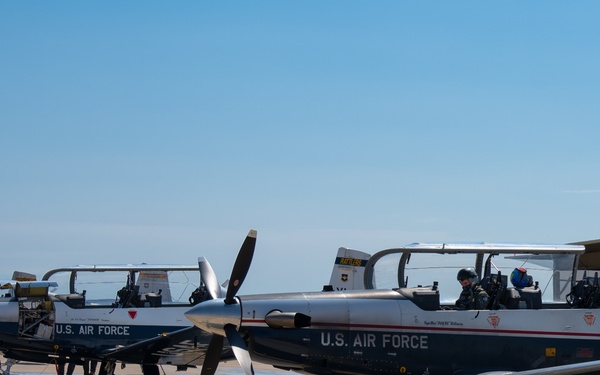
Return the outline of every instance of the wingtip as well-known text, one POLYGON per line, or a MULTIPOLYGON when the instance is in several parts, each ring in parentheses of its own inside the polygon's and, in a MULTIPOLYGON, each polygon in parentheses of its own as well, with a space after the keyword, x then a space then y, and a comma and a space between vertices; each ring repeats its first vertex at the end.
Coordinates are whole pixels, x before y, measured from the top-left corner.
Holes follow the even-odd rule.
POLYGON ((257 237, 257 231, 255 230, 250 230, 248 234, 248 237, 255 238, 257 237))

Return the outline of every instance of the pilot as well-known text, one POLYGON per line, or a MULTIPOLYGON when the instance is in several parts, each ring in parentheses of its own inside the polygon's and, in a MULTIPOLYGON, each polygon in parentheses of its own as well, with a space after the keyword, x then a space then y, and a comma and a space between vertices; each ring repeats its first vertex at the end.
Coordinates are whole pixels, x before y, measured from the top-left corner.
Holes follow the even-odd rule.
POLYGON ((458 309, 473 310, 471 309, 479 310, 487 308, 489 297, 485 290, 477 283, 478 274, 471 268, 460 269, 457 275, 457 279, 462 287, 462 291, 455 305, 458 309))

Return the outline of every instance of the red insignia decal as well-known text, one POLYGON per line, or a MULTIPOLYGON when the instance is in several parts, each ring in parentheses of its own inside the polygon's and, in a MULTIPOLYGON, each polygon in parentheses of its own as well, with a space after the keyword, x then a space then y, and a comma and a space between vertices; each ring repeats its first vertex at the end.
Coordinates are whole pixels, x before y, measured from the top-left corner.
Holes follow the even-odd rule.
POLYGON ((128 312, 128 316, 129 315, 131 319, 135 319, 137 315, 137 311, 133 310, 129 310, 128 312))
POLYGON ((589 313, 585 313, 583 317, 587 325, 592 326, 595 322, 595 314, 589 313))
POLYGON ((489 315, 487 319, 490 324, 495 328, 499 325, 500 319, 501 318, 497 315, 489 315))

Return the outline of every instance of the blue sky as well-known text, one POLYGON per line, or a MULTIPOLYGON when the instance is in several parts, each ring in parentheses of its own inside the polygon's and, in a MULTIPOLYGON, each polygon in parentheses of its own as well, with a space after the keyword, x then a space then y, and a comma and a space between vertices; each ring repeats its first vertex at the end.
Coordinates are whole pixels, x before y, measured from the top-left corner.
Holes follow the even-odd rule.
POLYGON ((392 1, 130 2, 4 2, 0 3, 0 239, 3 258, 0 278, 9 278, 14 269, 42 274, 49 269, 73 264, 146 262, 194 264, 200 255, 208 257, 222 281, 227 278, 240 245, 249 228, 258 230, 257 252, 242 293, 317 290, 328 281, 337 247, 346 246, 369 252, 410 243, 439 241, 568 242, 600 238, 598 219, 600 204, 599 150, 600 34, 598 2, 410 2, 392 1))

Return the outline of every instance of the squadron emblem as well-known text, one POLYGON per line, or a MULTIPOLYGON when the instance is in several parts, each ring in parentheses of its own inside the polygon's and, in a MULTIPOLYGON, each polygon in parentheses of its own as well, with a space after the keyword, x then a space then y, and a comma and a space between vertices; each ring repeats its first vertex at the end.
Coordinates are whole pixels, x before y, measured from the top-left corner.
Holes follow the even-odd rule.
POLYGON ((595 322, 595 314, 589 313, 585 313, 583 317, 587 325, 592 326, 595 322))
POLYGON ((489 315, 487 319, 490 324, 495 328, 499 325, 500 319, 500 317, 499 316, 494 314, 495 315, 489 315))

